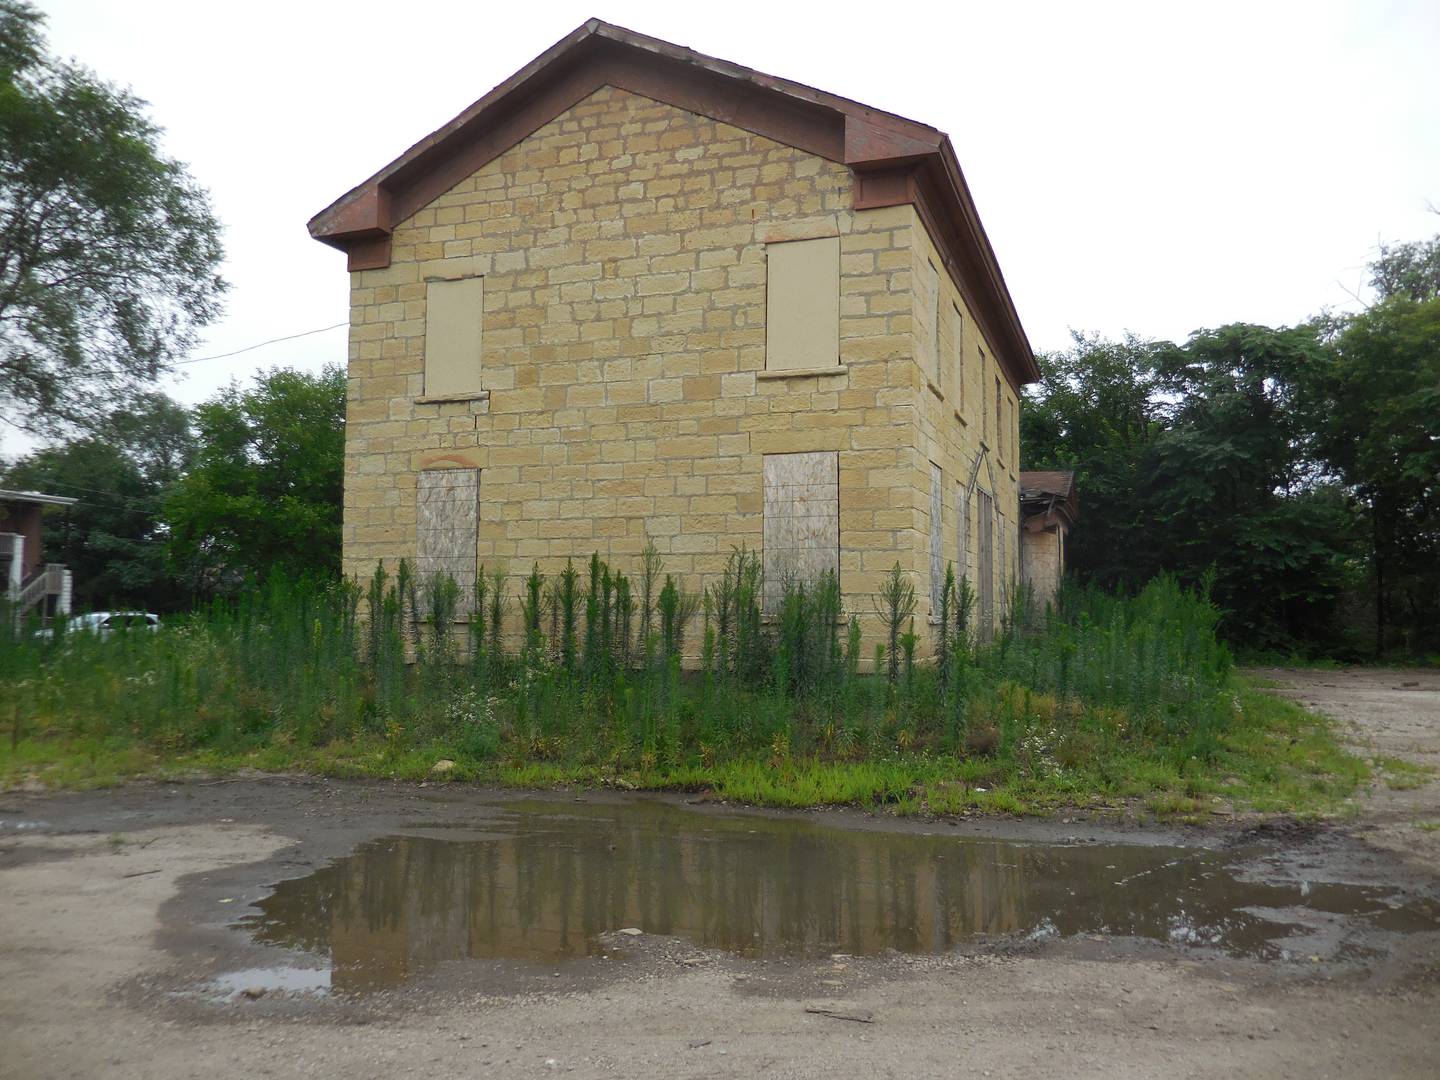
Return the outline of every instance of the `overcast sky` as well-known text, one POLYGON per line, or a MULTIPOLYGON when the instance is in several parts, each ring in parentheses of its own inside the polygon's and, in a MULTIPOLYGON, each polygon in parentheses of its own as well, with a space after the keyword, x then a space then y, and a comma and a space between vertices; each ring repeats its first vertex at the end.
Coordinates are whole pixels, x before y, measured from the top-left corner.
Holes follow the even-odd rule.
MULTIPOLYGON (((44 3, 52 52, 74 57, 149 101, 168 148, 209 189, 225 229, 228 311, 194 355, 202 357, 341 322, 348 316, 344 255, 308 239, 306 220, 591 16, 930 123, 949 132, 1032 344, 1041 351, 1065 346, 1070 328, 1180 339, 1196 328, 1240 320, 1290 324, 1324 307, 1351 308, 1377 241, 1415 239, 1440 230, 1440 128, 1440 2, 1048 3, 952 3, 903 7, 761 3, 683 4, 626 0, 519 4, 434 0, 206 4, 188 0, 52 0, 44 3)), ((262 367, 344 362, 345 332, 336 330, 189 367, 170 392, 190 403, 262 367)))

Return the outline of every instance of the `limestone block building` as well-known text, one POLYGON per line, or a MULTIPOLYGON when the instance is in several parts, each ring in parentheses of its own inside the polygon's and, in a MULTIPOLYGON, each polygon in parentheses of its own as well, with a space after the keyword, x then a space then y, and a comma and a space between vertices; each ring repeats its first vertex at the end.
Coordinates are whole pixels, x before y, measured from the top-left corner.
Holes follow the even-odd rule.
POLYGON ((768 581, 837 570, 848 610, 860 616, 867 638, 878 632, 873 598, 880 580, 897 561, 917 586, 917 631, 936 608, 947 562, 970 579, 981 599, 981 622, 992 624, 1019 569, 1019 388, 1039 376, 1031 350, 947 136, 932 127, 592 20, 311 219, 312 236, 347 253, 351 288, 343 556, 345 572, 363 577, 404 558, 472 584, 478 564, 503 567, 517 585, 535 562, 547 575, 594 552, 629 573, 650 540, 685 587, 696 591, 715 581, 736 544, 760 551, 768 581))

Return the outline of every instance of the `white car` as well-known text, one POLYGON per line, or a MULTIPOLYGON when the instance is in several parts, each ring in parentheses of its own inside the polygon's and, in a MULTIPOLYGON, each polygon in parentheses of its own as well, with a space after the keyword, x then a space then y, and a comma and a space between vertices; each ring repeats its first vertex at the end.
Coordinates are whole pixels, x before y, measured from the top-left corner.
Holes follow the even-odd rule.
POLYGON ((119 630, 131 631, 143 629, 150 631, 158 631, 160 624, 160 618, 152 613, 136 611, 119 611, 115 612, 96 612, 79 615, 70 620, 67 627, 68 632, 79 632, 92 633, 104 638, 119 630))

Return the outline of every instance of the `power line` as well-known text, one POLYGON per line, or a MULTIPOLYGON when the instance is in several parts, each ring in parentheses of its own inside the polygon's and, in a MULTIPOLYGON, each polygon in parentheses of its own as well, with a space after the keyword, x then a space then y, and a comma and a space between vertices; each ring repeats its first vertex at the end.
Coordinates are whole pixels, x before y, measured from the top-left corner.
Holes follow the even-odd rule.
POLYGON ((328 326, 288 335, 272 338, 250 346, 224 353, 188 359, 175 362, 176 366, 226 358, 249 352, 272 344, 311 336, 349 325, 347 320, 328 326))
MULTIPOLYGON (((176 366, 181 366, 236 356, 274 344, 311 336, 349 325, 347 321, 315 329, 268 339, 243 348, 223 353, 174 361, 156 373, 157 376, 176 366)), ((123 368, 93 370, 73 370, 60 373, 54 377, 65 380, 81 380, 110 375, 133 375, 133 371, 123 368)), ((15 424, 6 418, 0 417, 18 428, 15 424)))

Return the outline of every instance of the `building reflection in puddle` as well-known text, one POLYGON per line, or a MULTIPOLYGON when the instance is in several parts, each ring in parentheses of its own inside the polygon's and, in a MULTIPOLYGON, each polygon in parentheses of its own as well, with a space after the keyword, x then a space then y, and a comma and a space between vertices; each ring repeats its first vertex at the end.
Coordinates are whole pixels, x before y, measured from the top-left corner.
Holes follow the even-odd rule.
MULTIPOLYGON (((336 989, 362 990, 396 982, 439 962, 467 958, 555 963, 603 951, 597 935, 629 926, 745 957, 816 957, 830 954, 942 953, 977 935, 1120 935, 1215 947, 1236 955, 1279 956, 1296 907, 1394 922, 1401 909, 1385 904, 1383 892, 1350 886, 1255 883, 1234 877, 1218 853, 1169 847, 1026 844, 891 831, 835 828, 793 818, 697 813, 661 801, 618 804, 515 804, 473 836, 423 828, 376 840, 307 877, 284 882, 241 923, 260 941, 330 956, 336 989)), ((1433 929, 1437 915, 1429 909, 1411 914, 1433 929)))

